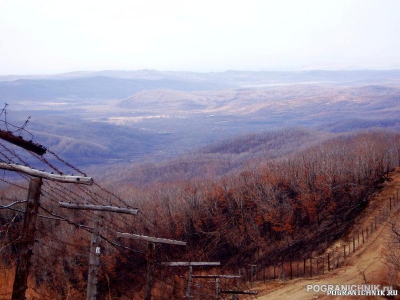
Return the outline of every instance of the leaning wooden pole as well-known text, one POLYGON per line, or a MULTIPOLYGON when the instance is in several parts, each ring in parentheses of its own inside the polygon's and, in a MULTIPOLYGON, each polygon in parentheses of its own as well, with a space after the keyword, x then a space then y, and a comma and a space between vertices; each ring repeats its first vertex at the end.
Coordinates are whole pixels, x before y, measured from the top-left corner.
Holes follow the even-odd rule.
POLYGON ((22 234, 22 241, 20 249, 20 254, 18 257, 14 282, 12 296, 11 300, 24 300, 27 287, 27 282, 29 273, 30 261, 33 252, 33 248, 35 240, 35 235, 38 210, 40 199, 40 195, 42 182, 42 178, 38 177, 31 177, 30 179, 26 209, 24 219, 22 234))

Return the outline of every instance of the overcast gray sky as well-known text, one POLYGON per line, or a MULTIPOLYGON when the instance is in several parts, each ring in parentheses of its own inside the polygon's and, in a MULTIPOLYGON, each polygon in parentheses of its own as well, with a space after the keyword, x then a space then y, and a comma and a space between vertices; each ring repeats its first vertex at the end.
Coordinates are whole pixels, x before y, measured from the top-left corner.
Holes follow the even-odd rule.
POLYGON ((59 73, 80 70, 93 70, 116 69, 126 70, 147 69, 200 71, 251 70, 286 70, 372 68, 400 68, 400 0, 214 0, 106 0, 0 0, 0 75, 59 73))

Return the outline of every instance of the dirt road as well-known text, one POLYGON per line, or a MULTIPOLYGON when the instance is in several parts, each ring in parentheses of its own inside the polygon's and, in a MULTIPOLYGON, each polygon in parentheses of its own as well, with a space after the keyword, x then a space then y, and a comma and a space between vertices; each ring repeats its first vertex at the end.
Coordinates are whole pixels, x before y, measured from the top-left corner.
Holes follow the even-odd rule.
MULTIPOLYGON (((348 258, 345 265, 324 275, 306 279, 299 279, 283 282, 276 282, 256 287, 259 292, 257 299, 261 300, 274 299, 284 300, 313 299, 388 299, 381 296, 328 296, 322 292, 319 293, 312 291, 307 292, 307 285, 347 284, 378 284, 382 286, 399 286, 400 278, 399 272, 391 269, 385 264, 385 259, 384 254, 390 240, 391 228, 390 222, 397 220, 399 216, 399 205, 397 204, 386 221, 377 227, 377 230, 370 236, 368 241, 357 249, 348 258)), ((386 207, 390 196, 396 196, 400 187, 400 168, 390 173, 390 180, 386 182, 384 187, 381 192, 372 199, 370 204, 363 214, 356 222, 355 228, 362 226, 368 226, 372 219, 378 214, 381 207, 386 207)), ((390 299, 400 299, 400 295, 398 297, 390 299)))

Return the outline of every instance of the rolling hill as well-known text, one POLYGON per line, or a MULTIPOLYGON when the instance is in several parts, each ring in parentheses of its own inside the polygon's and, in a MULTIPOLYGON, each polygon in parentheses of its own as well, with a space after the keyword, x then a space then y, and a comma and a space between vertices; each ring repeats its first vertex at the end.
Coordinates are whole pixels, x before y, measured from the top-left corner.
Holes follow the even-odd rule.
POLYGON ((86 165, 128 162, 145 158, 161 159, 174 157, 218 141, 249 133, 260 133, 292 127, 300 127, 331 132, 344 132, 362 129, 390 128, 396 130, 400 129, 400 74, 399 70, 383 71, 318 71, 296 72, 244 72, 230 71, 217 73, 166 72, 143 70, 133 71, 77 72, 50 76, 10 76, 0 78, 0 91, 2 100, 9 103, 8 121, 16 125, 22 124, 28 116, 33 116, 27 129, 33 134, 36 141, 59 151, 74 163, 86 165))

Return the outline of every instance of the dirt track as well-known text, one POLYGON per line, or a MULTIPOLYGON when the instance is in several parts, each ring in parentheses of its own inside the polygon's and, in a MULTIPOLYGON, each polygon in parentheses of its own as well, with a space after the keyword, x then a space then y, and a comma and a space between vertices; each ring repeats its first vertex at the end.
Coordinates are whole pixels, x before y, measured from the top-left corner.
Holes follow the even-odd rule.
MULTIPOLYGON (((380 284, 381 286, 390 285, 399 285, 400 279, 400 272, 391 270, 385 263, 384 252, 389 240, 391 229, 388 221, 392 221, 397 219, 399 215, 399 201, 396 208, 392 210, 390 215, 387 220, 377 227, 377 229, 369 238, 367 242, 359 247, 356 252, 351 254, 346 261, 346 265, 341 267, 326 274, 306 279, 299 279, 283 282, 276 282, 256 287, 259 292, 258 300, 275 299, 283 300, 312 299, 388 299, 380 296, 360 297, 362 296, 327 296, 326 293, 306 292, 307 285, 314 284, 380 284)), ((355 228, 365 228, 375 217, 379 212, 379 207, 386 207, 390 196, 397 195, 397 189, 400 189, 400 169, 397 169, 390 174, 390 180, 385 183, 385 186, 379 194, 372 199, 370 205, 363 214, 356 222, 355 228)), ((400 299, 399 296, 394 299, 400 299)))

